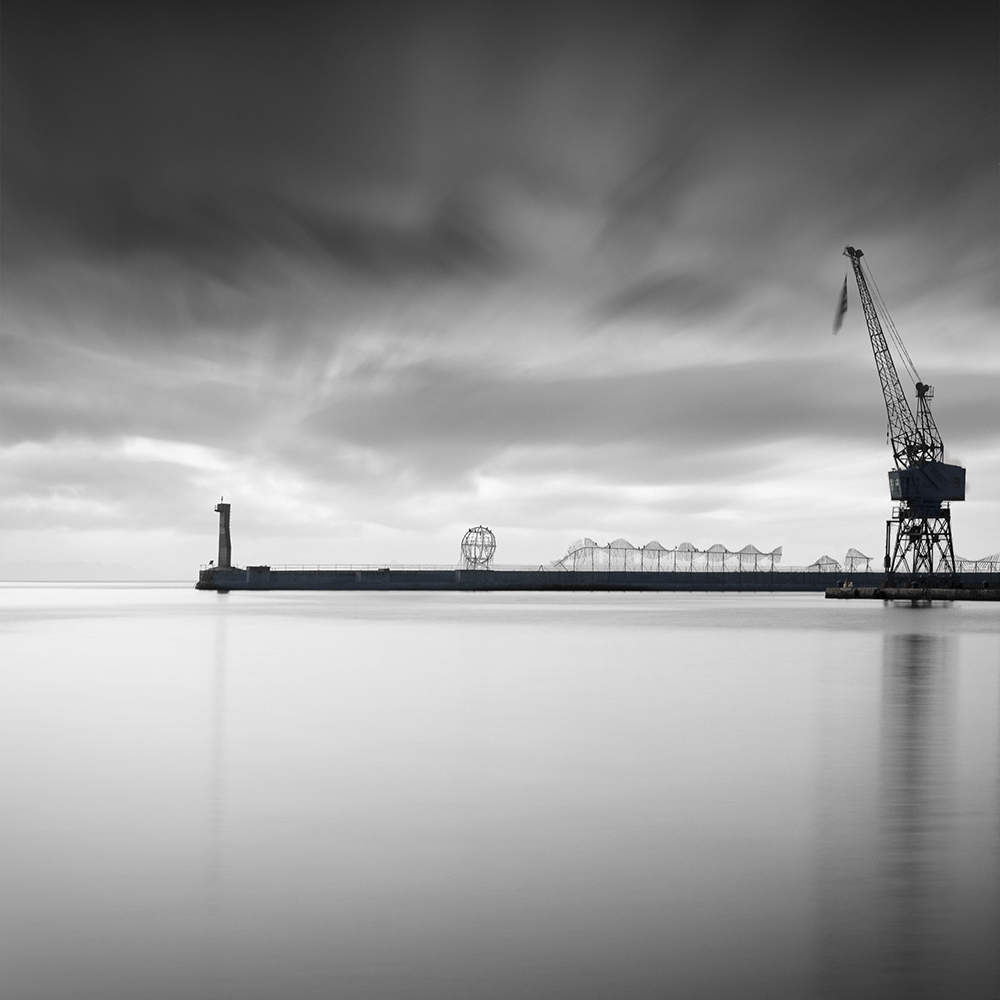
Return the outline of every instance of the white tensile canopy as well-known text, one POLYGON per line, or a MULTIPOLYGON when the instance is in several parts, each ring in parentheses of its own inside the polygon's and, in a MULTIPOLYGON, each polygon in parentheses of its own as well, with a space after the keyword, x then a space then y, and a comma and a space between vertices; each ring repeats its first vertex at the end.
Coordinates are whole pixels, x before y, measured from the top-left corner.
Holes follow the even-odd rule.
POLYGON ((668 549, 656 540, 637 548, 625 538, 619 538, 602 546, 589 537, 572 544, 564 557, 552 564, 555 570, 617 572, 628 571, 651 572, 704 571, 751 572, 768 572, 776 569, 782 554, 782 546, 765 553, 751 544, 735 553, 719 542, 702 551, 690 542, 683 542, 673 549, 668 549))

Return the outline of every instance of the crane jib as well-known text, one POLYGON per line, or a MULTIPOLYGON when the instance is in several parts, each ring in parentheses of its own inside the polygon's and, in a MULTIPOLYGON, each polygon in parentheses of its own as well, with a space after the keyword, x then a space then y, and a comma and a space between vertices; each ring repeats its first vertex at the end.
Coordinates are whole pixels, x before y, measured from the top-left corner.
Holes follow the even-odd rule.
POLYGON ((869 333, 888 418, 889 435, 897 468, 906 469, 924 462, 942 462, 944 455, 943 443, 930 411, 929 400, 934 395, 931 387, 917 381, 917 396, 918 412, 916 418, 905 396, 879 317, 877 309, 861 266, 862 251, 848 246, 843 253, 849 257, 855 276, 869 333))

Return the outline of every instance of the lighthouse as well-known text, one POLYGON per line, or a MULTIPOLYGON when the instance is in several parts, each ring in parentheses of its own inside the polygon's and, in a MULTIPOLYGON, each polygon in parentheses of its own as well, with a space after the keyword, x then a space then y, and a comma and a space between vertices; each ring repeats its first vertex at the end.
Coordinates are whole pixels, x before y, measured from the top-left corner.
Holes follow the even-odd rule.
POLYGON ((220 500, 214 510, 219 513, 219 541, 218 560, 217 564, 219 568, 231 568, 230 509, 231 505, 220 500))

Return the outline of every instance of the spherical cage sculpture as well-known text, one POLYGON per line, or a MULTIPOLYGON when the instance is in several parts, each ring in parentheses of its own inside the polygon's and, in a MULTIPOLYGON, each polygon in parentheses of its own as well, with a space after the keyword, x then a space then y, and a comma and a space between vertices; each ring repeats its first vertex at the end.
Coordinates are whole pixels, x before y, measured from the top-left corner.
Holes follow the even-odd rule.
POLYGON ((461 545, 463 568, 468 569, 490 569, 496 546, 496 539, 491 530, 487 527, 481 525, 469 529, 464 535, 461 545))

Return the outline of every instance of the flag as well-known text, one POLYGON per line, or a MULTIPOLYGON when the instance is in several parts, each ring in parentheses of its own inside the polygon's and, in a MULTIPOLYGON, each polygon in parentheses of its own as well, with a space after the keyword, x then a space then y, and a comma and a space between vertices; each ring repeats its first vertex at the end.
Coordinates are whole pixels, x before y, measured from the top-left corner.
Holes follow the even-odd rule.
POLYGON ((845 274, 844 283, 840 295, 833 326, 833 333, 837 334, 841 327, 844 315, 846 313, 848 304, 847 293, 847 278, 845 274))

